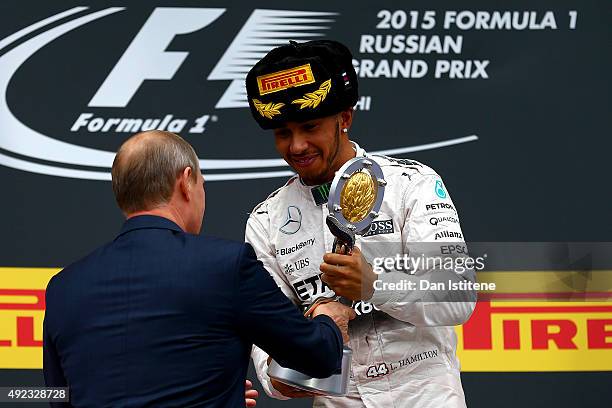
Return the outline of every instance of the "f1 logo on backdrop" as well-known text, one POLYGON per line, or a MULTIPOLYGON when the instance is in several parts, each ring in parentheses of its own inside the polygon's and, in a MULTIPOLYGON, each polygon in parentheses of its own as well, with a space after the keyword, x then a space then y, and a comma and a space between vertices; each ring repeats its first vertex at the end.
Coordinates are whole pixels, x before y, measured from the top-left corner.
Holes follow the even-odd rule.
MULTIPOLYGON (((160 8, 155 9, 127 49, 89 103, 90 107, 125 107, 145 80, 171 80, 183 63, 189 52, 165 51, 175 36, 194 32, 204 28, 218 19, 227 10, 218 8, 160 8)), ((244 82, 248 70, 273 47, 285 44, 291 39, 312 39, 324 36, 322 31, 329 28, 323 24, 334 23, 335 12, 268 10, 255 9, 208 77, 209 80, 230 80, 233 82, 215 108, 229 108, 248 107, 244 82)))
POLYGON ((192 33, 207 26, 217 19, 224 13, 226 9, 161 8, 157 8, 153 12, 89 103, 89 107, 125 107, 145 80, 171 80, 188 55, 188 52, 165 51, 176 35, 192 33))
MULTIPOLYGON (((109 181, 114 152, 73 144, 40 132, 22 122, 8 107, 7 89, 15 72, 39 50, 78 28, 124 11, 125 7, 113 7, 89 12, 87 7, 75 7, 37 22, 0 40, 0 164, 28 172, 65 177, 109 181)), ((130 115, 126 108, 147 81, 171 81, 187 59, 190 50, 166 51, 176 36, 191 34, 217 23, 228 9, 221 8, 176 8, 158 7, 152 12, 114 66, 93 92, 86 108, 122 108, 120 115, 130 115)), ((249 69, 273 47, 286 43, 291 39, 304 41, 323 37, 339 13, 324 11, 295 11, 254 9, 207 77, 202 72, 202 80, 230 82, 226 89, 216 102, 215 109, 248 107, 243 81, 249 69)), ((91 111, 65 113, 76 116, 68 132, 84 131, 96 134, 129 134, 148 129, 163 129, 181 133, 203 133, 209 121, 214 121, 217 115, 203 114, 198 117, 184 118, 162 113, 160 118, 122 117, 98 118, 91 111)), ((292 174, 282 159, 264 159, 256 157, 247 159, 208 159, 199 161, 208 181, 284 177, 292 174)), ((477 140, 477 135, 417 146, 402 147, 373 153, 398 154, 447 146, 477 140)), ((360 101, 362 109, 371 103, 360 101)))

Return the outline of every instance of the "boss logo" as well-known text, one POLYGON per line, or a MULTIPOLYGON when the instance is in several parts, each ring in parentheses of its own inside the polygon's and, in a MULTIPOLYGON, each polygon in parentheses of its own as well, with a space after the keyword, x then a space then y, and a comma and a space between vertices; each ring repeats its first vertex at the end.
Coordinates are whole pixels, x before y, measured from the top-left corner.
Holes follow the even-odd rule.
POLYGON ((373 221, 367 233, 362 236, 367 237, 376 235, 385 234, 389 234, 394 233, 394 226, 392 220, 382 220, 378 221, 373 221))

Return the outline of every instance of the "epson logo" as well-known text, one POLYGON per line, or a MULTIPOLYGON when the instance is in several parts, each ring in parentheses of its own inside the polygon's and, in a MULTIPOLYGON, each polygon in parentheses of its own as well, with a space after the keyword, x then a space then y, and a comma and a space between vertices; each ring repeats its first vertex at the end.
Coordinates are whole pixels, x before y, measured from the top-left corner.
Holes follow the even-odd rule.
POLYGON ((394 233, 394 228, 392 220, 381 220, 377 221, 373 221, 367 233, 362 236, 367 237, 376 235, 385 234, 390 234, 394 233))
POLYGON ((463 245, 458 245, 454 244, 456 245, 444 245, 440 247, 440 253, 444 255, 464 254, 468 255, 468 251, 467 246, 463 245))

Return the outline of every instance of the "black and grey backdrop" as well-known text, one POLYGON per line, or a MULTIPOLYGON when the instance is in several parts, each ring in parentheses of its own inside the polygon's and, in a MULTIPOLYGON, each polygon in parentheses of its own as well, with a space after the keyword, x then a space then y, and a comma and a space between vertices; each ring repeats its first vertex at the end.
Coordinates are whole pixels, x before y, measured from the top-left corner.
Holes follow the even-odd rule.
MULTIPOLYGON (((609 241, 612 235, 611 196, 608 186, 612 104, 611 79, 612 4, 608 1, 511 1, 499 5, 485 1, 337 2, 239 1, 152 1, 108 2, 84 0, 80 2, 12 1, 0 3, 0 182, 2 186, 0 267, 62 267, 113 237, 123 223, 108 182, 113 153, 125 138, 144 127, 161 127, 181 134, 197 149, 206 179, 207 202, 204 232, 241 240, 248 211, 283 183, 290 171, 275 154, 272 135, 257 128, 247 109, 242 80, 250 66, 269 49, 290 39, 334 38, 348 45, 353 52, 360 82, 361 95, 350 137, 369 151, 384 151, 425 162, 441 173, 460 213, 464 234, 469 241, 609 241)), ((605 406, 610 403, 610 373, 464 373, 463 379, 470 407, 605 406)), ((39 370, 0 370, 0 386, 38 384, 43 380, 39 370)), ((262 408, 281 404, 261 397, 262 408)), ((308 401, 291 401, 283 406, 308 406, 308 401)))

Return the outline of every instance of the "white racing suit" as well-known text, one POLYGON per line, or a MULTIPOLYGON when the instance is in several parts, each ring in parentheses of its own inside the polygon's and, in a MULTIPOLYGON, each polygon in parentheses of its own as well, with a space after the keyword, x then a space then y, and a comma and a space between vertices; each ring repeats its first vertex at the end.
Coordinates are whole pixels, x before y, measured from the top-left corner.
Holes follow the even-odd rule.
MULTIPOLYGON (((349 391, 346 397, 316 397, 314 407, 386 407, 443 408, 466 407, 460 377, 460 366, 456 354, 456 337, 453 326, 465 323, 476 305, 472 297, 467 301, 443 301, 425 298, 422 291, 377 289, 371 299, 353 305, 358 317, 349 323, 350 346, 353 352, 349 391)), ((440 178, 431 168, 414 161, 373 155, 369 157, 380 164, 387 182, 382 206, 368 233, 357 237, 357 245, 370 264, 376 258, 419 252, 434 256, 466 251, 456 210, 440 178)), ((297 305, 307 305, 324 293, 334 294, 320 278, 323 253, 330 252, 334 239, 325 222, 328 211, 326 204, 317 203, 311 187, 304 184, 295 176, 254 209, 247 222, 246 239, 254 248, 258 257, 283 291, 297 305)), ((473 268, 464 271, 429 269, 420 267, 411 275, 404 271, 390 270, 377 276, 384 283, 397 282, 407 279, 417 282, 436 277, 438 281, 474 281, 473 268)), ((252 355, 258 377, 268 395, 278 399, 287 399, 272 387, 267 372, 267 354, 254 345, 252 355)), ((356 156, 365 156, 365 152, 355 144, 356 156)))

